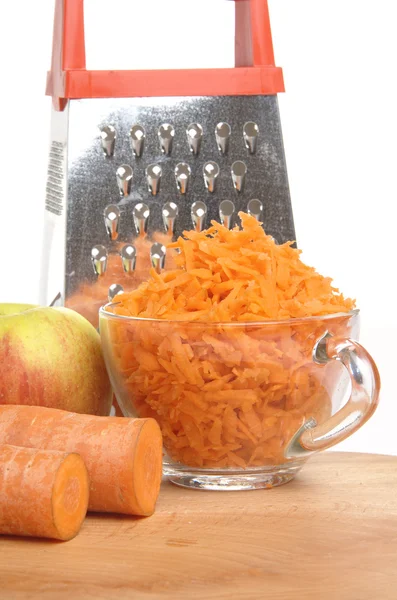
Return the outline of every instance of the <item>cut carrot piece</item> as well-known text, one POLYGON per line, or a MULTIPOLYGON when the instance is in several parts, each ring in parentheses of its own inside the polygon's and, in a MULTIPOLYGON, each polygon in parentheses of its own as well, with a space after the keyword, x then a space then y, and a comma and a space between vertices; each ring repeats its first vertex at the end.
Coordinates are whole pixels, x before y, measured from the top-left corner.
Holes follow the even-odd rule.
POLYGON ((162 438, 159 426, 154 419, 133 419, 114 417, 101 417, 71 413, 55 409, 26 406, 0 406, 0 443, 47 449, 78 452, 84 460, 91 480, 89 504, 89 511, 110 512, 148 516, 154 512, 162 477, 162 438))
POLYGON ((88 473, 83 460, 78 454, 5 445, 0 445, 0 534, 51 538, 66 541, 76 536, 80 529, 87 511, 89 495, 89 482, 88 473))
POLYGON ((330 278, 324 277, 302 262, 299 251, 289 243, 277 246, 254 217, 241 213, 242 228, 230 230, 215 222, 205 232, 189 231, 169 247, 180 250, 175 256, 176 269, 159 274, 152 270, 150 279, 135 290, 118 296, 118 303, 109 310, 115 314, 145 318, 134 322, 109 320, 102 333, 107 336, 115 368, 122 378, 126 396, 130 396, 133 411, 140 416, 153 416, 161 426, 166 450, 172 459, 190 466, 246 468, 250 466, 280 464, 286 461, 285 448, 294 433, 311 416, 322 422, 331 414, 332 386, 339 376, 330 377, 328 364, 324 369, 312 363, 313 343, 329 329, 332 334, 349 336, 352 323, 349 313, 355 306, 354 300, 346 298, 335 289, 330 278), (323 315, 334 315, 331 323, 320 320, 323 315))

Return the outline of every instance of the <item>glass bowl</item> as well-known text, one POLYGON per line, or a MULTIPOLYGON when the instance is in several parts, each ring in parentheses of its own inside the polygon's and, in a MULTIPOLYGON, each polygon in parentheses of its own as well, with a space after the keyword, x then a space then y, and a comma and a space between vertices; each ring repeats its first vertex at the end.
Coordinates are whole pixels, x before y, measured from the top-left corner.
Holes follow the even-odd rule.
POLYGON ((373 360, 363 347, 353 340, 359 336, 359 312, 289 320, 236 323, 211 323, 146 319, 115 315, 113 302, 100 309, 100 331, 107 369, 121 409, 127 417, 153 417, 159 424, 163 434, 165 455, 164 470, 173 483, 196 488, 240 490, 276 486, 290 481, 311 454, 329 447, 351 435, 371 416, 377 406, 380 384, 379 375, 373 360))

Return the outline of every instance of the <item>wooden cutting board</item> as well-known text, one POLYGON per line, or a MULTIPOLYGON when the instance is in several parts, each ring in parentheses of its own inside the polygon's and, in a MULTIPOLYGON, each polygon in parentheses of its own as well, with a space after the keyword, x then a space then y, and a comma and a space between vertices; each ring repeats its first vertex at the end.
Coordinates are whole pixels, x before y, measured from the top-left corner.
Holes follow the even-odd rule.
POLYGON ((295 481, 279 488, 249 492, 205 492, 183 489, 164 483, 156 514, 148 519, 98 515, 89 516, 78 537, 68 543, 1 537, 0 542, 0 599, 56 600, 60 599, 125 600, 255 599, 290 600, 395 600, 397 596, 397 457, 329 452, 311 459, 295 481))

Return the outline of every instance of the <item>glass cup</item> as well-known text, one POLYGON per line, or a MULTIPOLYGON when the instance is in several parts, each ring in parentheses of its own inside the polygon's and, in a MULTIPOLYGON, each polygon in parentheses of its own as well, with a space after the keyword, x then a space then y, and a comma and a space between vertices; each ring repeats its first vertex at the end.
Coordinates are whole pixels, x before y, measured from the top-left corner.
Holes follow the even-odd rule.
POLYGON ((273 487, 290 481, 312 454, 330 447, 350 436, 370 418, 377 406, 380 387, 379 373, 373 360, 366 350, 354 340, 359 336, 359 311, 344 314, 277 321, 234 323, 205 323, 134 318, 113 314, 115 304, 108 304, 100 310, 100 330, 106 364, 121 410, 127 417, 153 417, 159 424, 163 434, 165 455, 163 472, 176 484, 196 488, 222 490, 235 490, 273 487))

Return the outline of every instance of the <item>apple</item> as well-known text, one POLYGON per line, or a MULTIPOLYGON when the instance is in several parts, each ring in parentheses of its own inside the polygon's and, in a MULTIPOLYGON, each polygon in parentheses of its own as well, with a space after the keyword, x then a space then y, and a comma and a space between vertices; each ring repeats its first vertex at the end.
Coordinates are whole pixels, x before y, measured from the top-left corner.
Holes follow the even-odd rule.
POLYGON ((103 358, 99 334, 87 320, 74 311, 66 308, 39 307, 31 305, 15 304, 0 304, 0 404, 20 404, 45 406, 80 413, 99 415, 109 415, 112 403, 113 394, 103 358))

